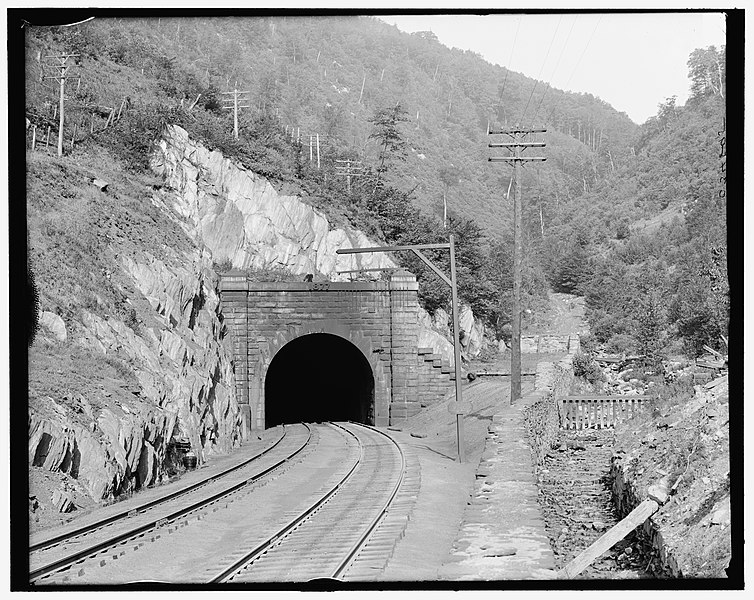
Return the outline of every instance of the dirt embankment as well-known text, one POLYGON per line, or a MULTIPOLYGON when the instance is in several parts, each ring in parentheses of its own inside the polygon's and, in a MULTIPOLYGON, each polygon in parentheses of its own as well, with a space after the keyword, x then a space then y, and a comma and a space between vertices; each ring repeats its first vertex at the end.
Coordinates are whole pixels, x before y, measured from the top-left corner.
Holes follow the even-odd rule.
POLYGON ((670 499, 645 525, 643 531, 652 549, 656 573, 665 576, 689 578, 719 578, 727 576, 726 571, 731 559, 730 457, 729 434, 729 400, 727 375, 704 386, 696 386, 692 395, 677 397, 665 402, 658 402, 653 411, 626 423, 617 433, 612 472, 614 480, 613 486, 619 511, 624 515, 646 497, 648 486, 658 483, 670 491, 670 499))

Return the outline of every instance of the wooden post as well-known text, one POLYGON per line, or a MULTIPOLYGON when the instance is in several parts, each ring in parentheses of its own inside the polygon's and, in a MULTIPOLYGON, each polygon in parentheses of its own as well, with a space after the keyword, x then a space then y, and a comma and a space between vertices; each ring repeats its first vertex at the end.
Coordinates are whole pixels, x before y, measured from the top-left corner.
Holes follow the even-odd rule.
POLYGON ((317 161, 317 168, 319 171, 320 167, 320 150, 319 135, 317 132, 316 137, 316 141, 317 161))
POLYGON ((94 128, 94 113, 91 114, 90 130, 90 134, 93 134, 94 128))
POLYGON ((65 83, 66 79, 63 71, 60 78, 60 109, 59 128, 58 151, 58 156, 61 157, 63 153, 64 117, 64 95, 65 83))
POLYGON ((45 145, 46 148, 49 147, 49 141, 51 129, 51 126, 48 125, 46 136, 46 140, 45 145))
MULTIPOLYGON (((513 303, 511 357, 511 385, 510 400, 511 404, 521 397, 521 298, 522 276, 522 236, 521 195, 522 188, 521 181, 521 162, 517 159, 514 163, 515 190, 514 207, 514 241, 513 274, 513 303)), ((514 158, 520 158, 520 150, 517 146, 514 150, 514 158)))
POLYGON ((309 159, 311 163, 313 160, 313 135, 310 134, 309 138, 309 159))
POLYGON ((625 518, 613 527, 600 538, 571 561, 563 570, 558 573, 558 579, 573 579, 585 569, 596 559, 625 537, 655 513, 661 507, 655 499, 647 498, 625 518))
POLYGON ((493 129, 488 126, 487 135, 496 135, 503 134, 511 136, 513 143, 490 143, 489 147, 507 148, 513 152, 513 156, 501 157, 488 157, 489 162, 512 162, 514 167, 515 190, 514 205, 513 299, 511 358, 511 394, 510 399, 512 403, 521 396, 521 297, 522 275, 522 228, 521 221, 522 217, 521 200, 522 189, 521 172, 521 161, 545 161, 545 157, 531 157, 522 155, 522 150, 531 147, 545 147, 545 142, 525 142, 525 136, 531 133, 545 133, 547 129, 493 129))
POLYGON ((234 134, 236 140, 239 136, 238 127, 238 98, 237 81, 234 88, 234 134))
POLYGON ((77 129, 78 124, 75 123, 74 126, 73 134, 71 140, 71 150, 73 150, 74 146, 77 129))
MULTIPOLYGON (((451 295, 453 318, 454 352, 455 370, 456 403, 459 408, 462 406, 462 399, 460 353, 459 308, 458 304, 457 289, 455 254, 454 235, 450 234, 449 238, 450 244, 451 289, 451 295)), ((463 463, 465 459, 464 455, 463 414, 456 413, 456 418, 457 440, 457 452, 459 463, 463 463)))

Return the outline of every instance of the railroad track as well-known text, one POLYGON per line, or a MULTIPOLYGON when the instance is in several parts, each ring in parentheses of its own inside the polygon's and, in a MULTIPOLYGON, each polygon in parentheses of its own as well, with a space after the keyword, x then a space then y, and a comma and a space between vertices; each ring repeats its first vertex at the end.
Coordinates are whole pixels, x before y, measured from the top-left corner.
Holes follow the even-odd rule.
POLYGON ((304 582, 314 579, 369 579, 382 570, 405 526, 408 515, 400 514, 388 524, 386 518, 397 497, 407 471, 406 458, 400 446, 386 434, 367 426, 352 424, 333 424, 357 442, 349 446, 348 457, 343 467, 306 505, 304 509, 290 516, 283 525, 263 540, 244 551, 231 563, 211 577, 210 583, 235 583, 282 581, 304 582), (379 526, 379 535, 374 535, 379 526))
MULTIPOLYGON (((418 489, 418 464, 407 460, 402 448, 388 435, 370 427, 352 423, 311 425, 306 428, 308 445, 299 438, 299 449, 293 447, 293 431, 301 432, 305 425, 290 426, 286 440, 279 443, 274 454, 281 467, 264 469, 270 476, 261 475, 252 482, 230 484, 225 477, 222 491, 205 486, 191 496, 191 505, 172 505, 168 517, 153 512, 147 521, 124 531, 102 528, 94 541, 87 540, 85 550, 66 549, 65 561, 48 557, 44 565, 33 568, 33 582, 40 585, 115 584, 150 582, 243 585, 247 582, 304 582, 312 579, 373 580, 384 570, 397 540, 401 537, 418 489), (295 458, 279 459, 284 450, 295 458)), ((255 473, 263 470, 257 461, 255 473)))
MULTIPOLYGON (((146 535, 170 524, 263 480, 296 459, 314 440, 312 429, 304 423, 299 425, 283 427, 281 435, 262 451, 234 466, 166 495, 86 525, 30 544, 30 583, 35 584, 43 583, 53 575, 69 571, 75 566, 98 560, 102 563, 114 548, 118 548, 136 540, 142 545, 146 535)), ((115 557, 122 556, 123 550, 119 550, 115 557)), ((67 582, 71 577, 65 574, 64 578, 67 582)))

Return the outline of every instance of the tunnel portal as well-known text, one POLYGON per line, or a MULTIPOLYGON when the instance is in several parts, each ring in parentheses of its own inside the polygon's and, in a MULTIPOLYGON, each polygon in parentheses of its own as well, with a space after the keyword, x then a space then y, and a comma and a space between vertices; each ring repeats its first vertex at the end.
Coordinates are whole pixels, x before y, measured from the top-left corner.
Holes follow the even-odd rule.
POLYGON ((283 346, 270 363, 265 380, 265 427, 269 428, 284 423, 331 421, 354 421, 367 424, 374 424, 374 396, 375 384, 371 366, 359 348, 344 338, 332 334, 317 333, 300 336, 283 346))

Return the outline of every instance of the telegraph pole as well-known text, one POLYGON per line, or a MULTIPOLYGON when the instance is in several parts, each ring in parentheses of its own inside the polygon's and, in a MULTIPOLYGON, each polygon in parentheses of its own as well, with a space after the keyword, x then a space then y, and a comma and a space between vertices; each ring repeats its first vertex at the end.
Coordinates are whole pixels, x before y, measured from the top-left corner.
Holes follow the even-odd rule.
POLYGON ((59 81, 60 88, 59 109, 59 125, 58 148, 58 157, 62 156, 63 152, 64 105, 65 83, 67 78, 73 77, 67 74, 69 69, 74 65, 67 64, 70 58, 78 57, 78 54, 64 54, 60 55, 53 55, 47 56, 44 58, 58 61, 54 64, 48 64, 44 66, 59 70, 58 74, 50 76, 44 76, 43 79, 54 79, 59 81))
POLYGON ((348 193, 350 194, 351 190, 351 177, 360 176, 364 174, 361 161, 353 161, 349 159, 343 160, 335 159, 336 166, 335 167, 338 175, 346 176, 348 193))
POLYGON ((249 98, 245 95, 249 93, 249 91, 239 91, 237 88, 237 83, 236 81, 233 91, 223 92, 224 95, 233 95, 232 99, 228 98, 222 100, 227 104, 222 108, 227 109, 233 109, 234 113, 234 135, 237 140, 239 136, 238 127, 238 108, 250 108, 249 102, 249 98), (243 103, 243 105, 239 105, 239 101, 243 103))
POLYGON ((513 304, 511 354, 511 393, 510 400, 511 404, 521 397, 521 294, 522 272, 521 189, 521 163, 531 161, 546 161, 545 157, 533 157, 523 156, 522 152, 527 148, 534 147, 545 147, 545 142, 526 142, 526 135, 533 133, 545 133, 547 129, 492 129, 488 127, 488 135, 507 135, 512 138, 513 142, 500 142, 487 144, 491 148, 505 148, 513 152, 513 156, 503 157, 489 157, 488 162, 507 162, 514 165, 515 194, 514 199, 514 253, 513 276, 513 304))

